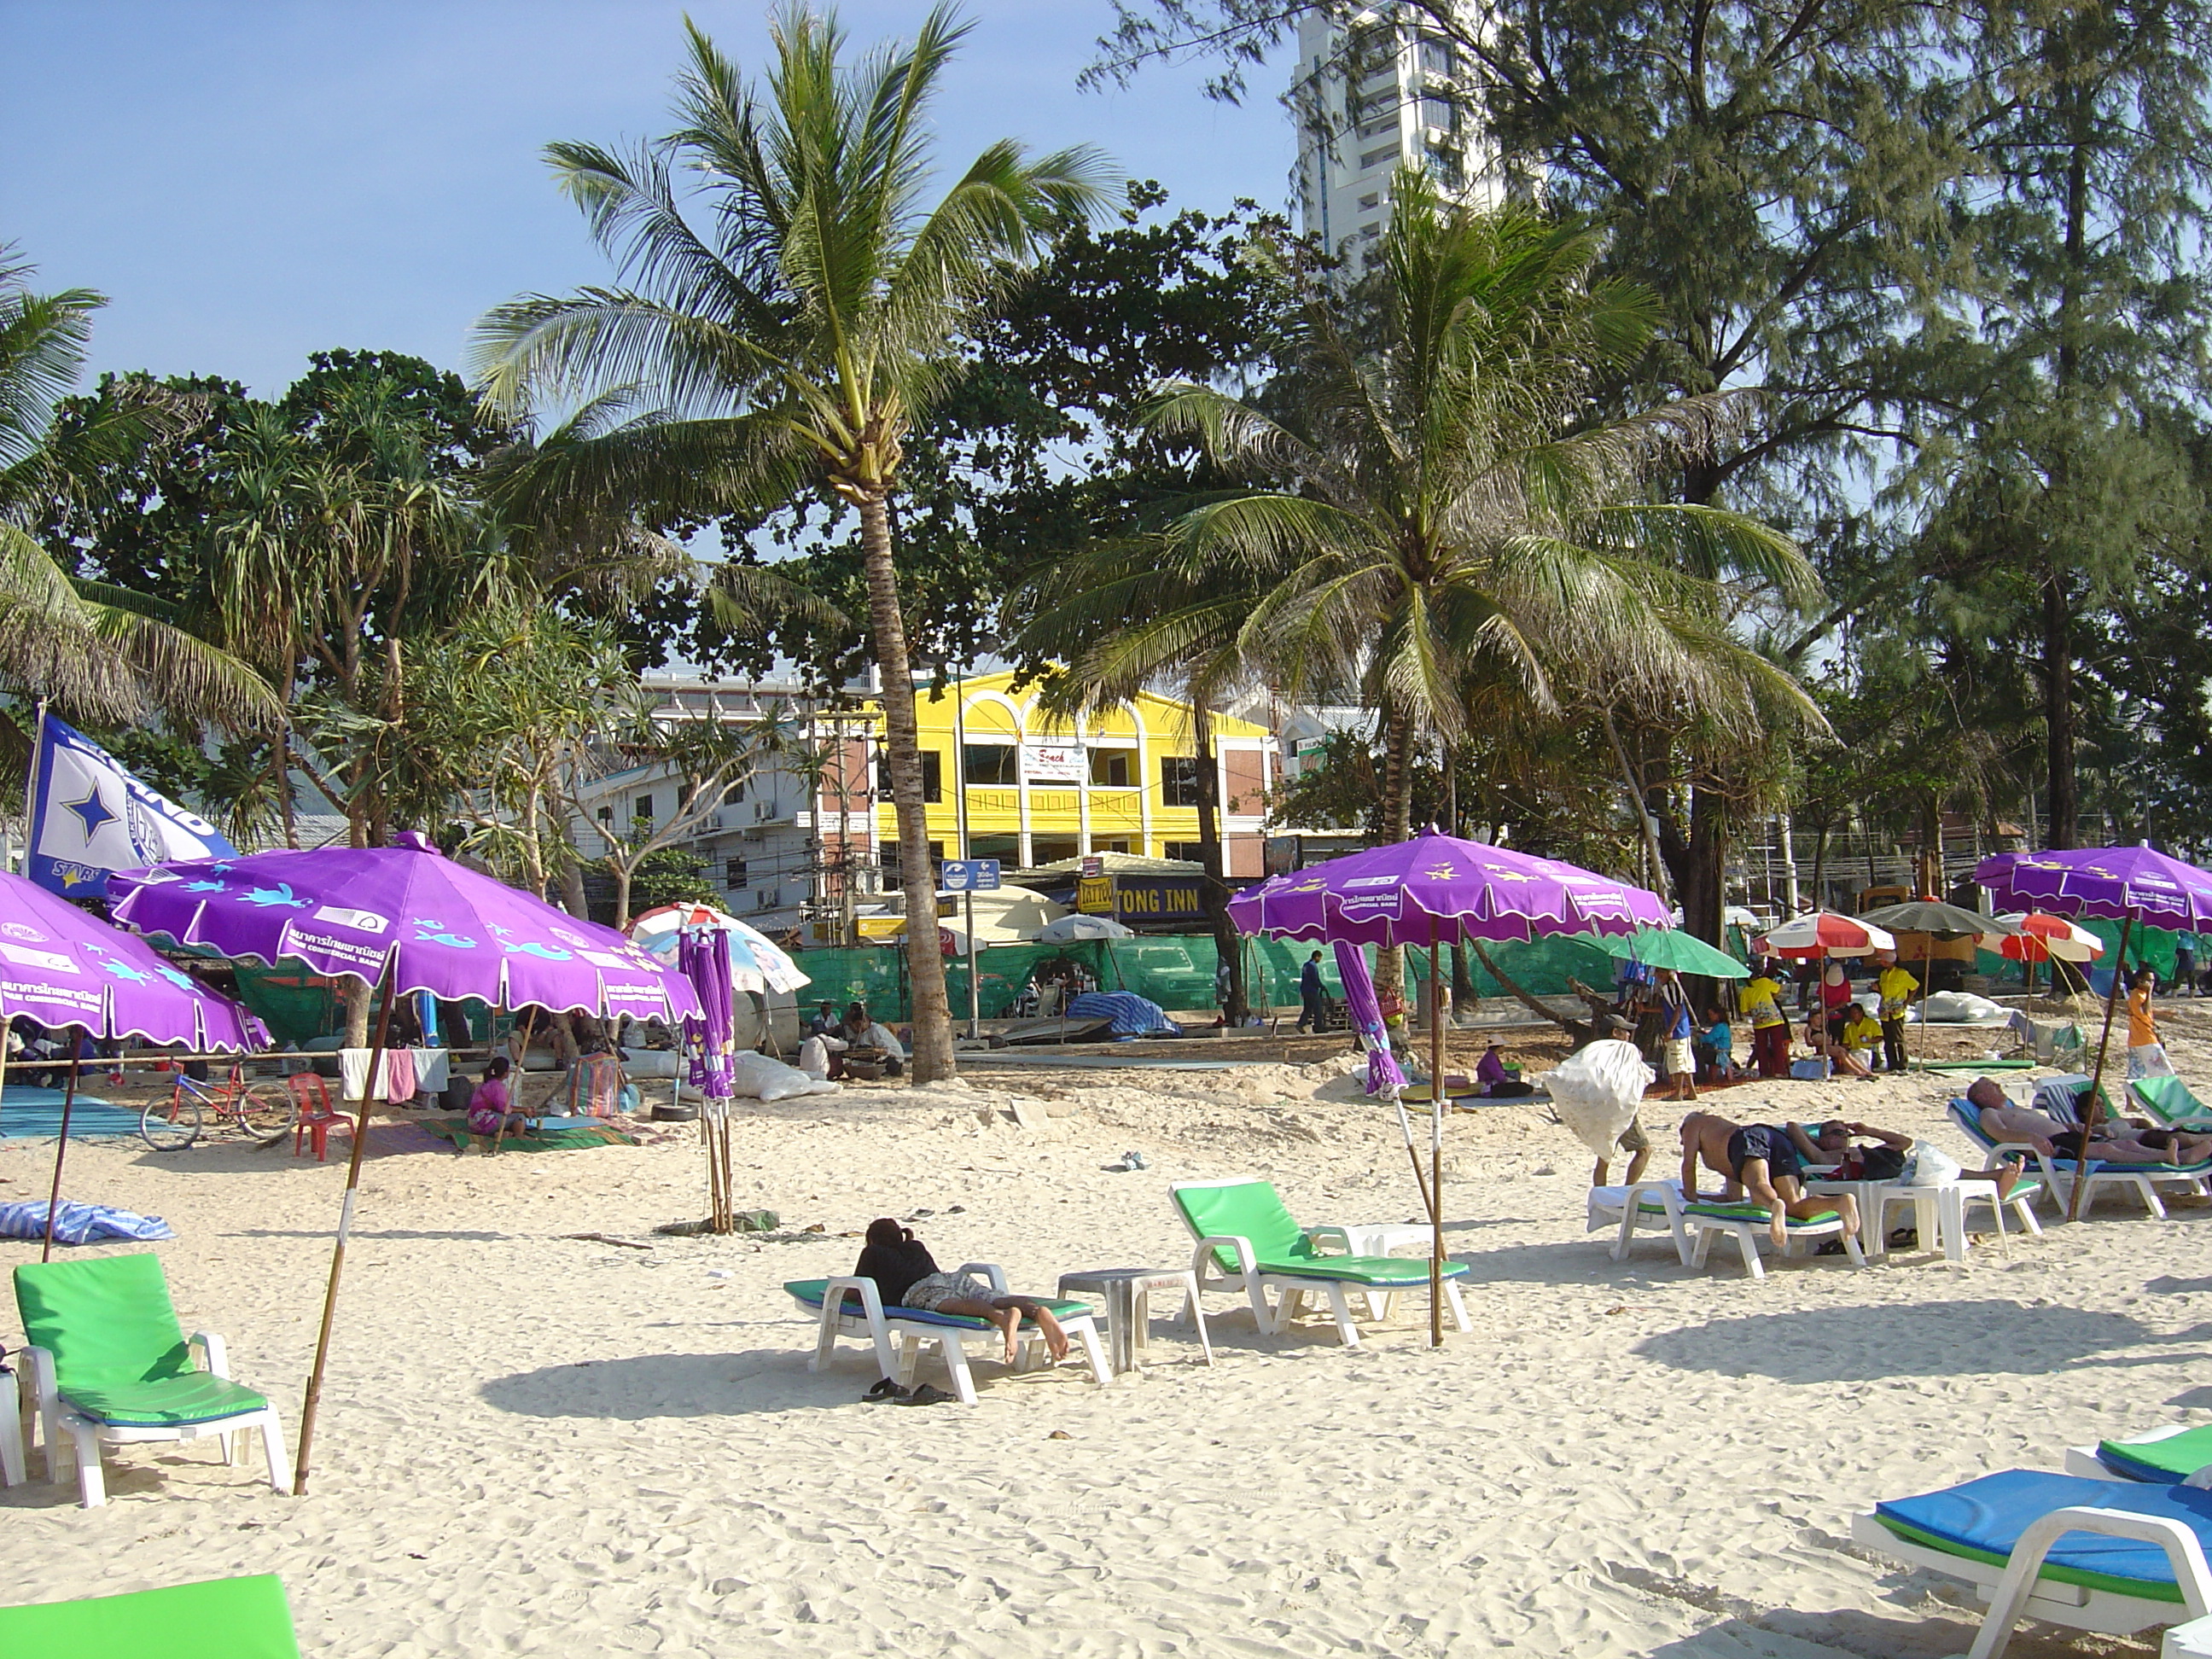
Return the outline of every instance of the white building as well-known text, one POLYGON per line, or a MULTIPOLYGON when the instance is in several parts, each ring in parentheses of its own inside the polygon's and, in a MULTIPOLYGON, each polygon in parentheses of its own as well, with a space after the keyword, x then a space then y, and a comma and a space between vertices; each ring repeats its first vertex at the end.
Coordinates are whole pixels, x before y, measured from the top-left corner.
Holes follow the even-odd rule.
POLYGON ((1460 47, 1418 15, 1385 0, 1341 21, 1310 9, 1300 21, 1291 100, 1300 127, 1299 190, 1303 226, 1328 246, 1358 255, 1377 238, 1387 222, 1393 177, 1402 165, 1426 169, 1447 194, 1476 204, 1495 206, 1507 193, 1498 153, 1480 125, 1475 67, 1460 47))

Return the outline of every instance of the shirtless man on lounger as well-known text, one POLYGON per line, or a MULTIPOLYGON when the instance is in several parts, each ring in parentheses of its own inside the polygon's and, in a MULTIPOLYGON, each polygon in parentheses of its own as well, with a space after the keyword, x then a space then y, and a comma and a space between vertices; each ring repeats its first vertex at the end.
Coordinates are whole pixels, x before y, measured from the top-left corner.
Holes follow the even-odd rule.
MULTIPOLYGON (((2137 1127, 2124 1121, 2101 1120, 2088 1146, 2089 1158, 2108 1163, 2195 1164, 2212 1158, 2212 1134, 2191 1134, 2172 1130, 2137 1127)), ((1999 1142, 2027 1142, 2047 1158, 2076 1158, 2081 1152, 2081 1133, 2039 1110, 2008 1104, 1979 1109, 1983 1130, 1999 1142)))
POLYGON ((1808 1159, 1817 1159, 1820 1152, 1801 1126, 1737 1126, 1715 1114, 1696 1113, 1685 1119, 1681 1129, 1684 1153, 1681 1178, 1686 1202, 1701 1201, 1695 1187, 1699 1160, 1725 1177, 1722 1202, 1750 1201, 1767 1210, 1771 1237, 1778 1251, 1786 1245, 1790 1218, 1807 1219, 1832 1212, 1840 1216, 1847 1238, 1857 1237, 1858 1223, 1855 1200, 1849 1194, 1813 1195, 1805 1191, 1802 1170, 1808 1159))

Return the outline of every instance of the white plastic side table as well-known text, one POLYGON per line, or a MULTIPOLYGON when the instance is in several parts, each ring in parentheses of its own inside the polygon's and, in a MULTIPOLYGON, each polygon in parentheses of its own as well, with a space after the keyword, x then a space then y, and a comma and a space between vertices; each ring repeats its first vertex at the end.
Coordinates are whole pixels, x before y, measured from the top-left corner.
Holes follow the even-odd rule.
POLYGON ((1207 1366, 1215 1363, 1194 1272, 1189 1268, 1121 1267, 1065 1273, 1058 1281, 1057 1296, 1065 1299, 1078 1292, 1104 1296, 1107 1306, 1109 1370, 1115 1375, 1141 1369, 1142 1358, 1149 1350, 1150 1293, 1155 1289, 1182 1291, 1193 1316, 1207 1366))
POLYGON ((1914 1206, 1920 1249, 1940 1248, 1948 1261, 1963 1261, 1967 1252, 1962 1183, 1954 1182, 1934 1185, 1869 1181, 1848 1182, 1814 1179, 1807 1183, 1808 1192, 1853 1194, 1859 1212, 1862 1250, 1872 1261, 1887 1254, 1887 1210, 1892 1204, 1909 1201, 1914 1206))

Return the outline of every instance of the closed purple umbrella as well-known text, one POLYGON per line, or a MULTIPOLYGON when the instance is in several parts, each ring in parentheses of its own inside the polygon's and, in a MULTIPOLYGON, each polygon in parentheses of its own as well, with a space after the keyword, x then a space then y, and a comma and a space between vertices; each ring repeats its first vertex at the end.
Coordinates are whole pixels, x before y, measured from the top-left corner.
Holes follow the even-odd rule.
POLYGON ((113 917, 140 933, 163 935, 267 963, 295 960, 321 974, 351 977, 382 988, 381 1006, 357 1118, 317 1349, 303 1409, 294 1492, 306 1493, 313 1434, 364 1152, 371 1100, 380 1077, 395 997, 416 993, 505 1006, 674 1021, 702 1012, 690 982, 611 929, 580 919, 443 856, 425 836, 404 831, 386 848, 328 848, 166 864, 110 876, 113 917))
POLYGON ((699 996, 702 1012, 684 1021, 685 1038, 691 1049, 690 1082, 704 1097, 726 1102, 732 1096, 732 1048, 734 1023, 728 933, 720 929, 685 928, 680 937, 677 964, 699 996))
MULTIPOLYGON (((2121 921, 2097 1063, 2082 1112, 2084 1144, 2100 1116, 2101 1088, 2112 1023, 2125 974, 2129 938, 2137 921, 2176 931, 2197 932, 2212 927, 2212 873, 2142 845, 2132 847, 2035 851, 1991 855, 1976 866, 1975 881, 1991 891, 1994 908, 2038 911, 2064 917, 2092 917, 2121 921)), ((2087 1182, 2076 1179, 2069 1205, 2069 1219, 2077 1217, 2087 1182)))
POLYGON ((684 1035, 691 1053, 690 1082, 705 1098, 699 1121, 708 1164, 711 1231, 726 1234, 734 1229, 729 1140, 729 1114, 732 1094, 733 996, 730 933, 723 927, 685 927, 679 936, 677 963, 698 993, 703 1013, 684 1020, 684 1035))
MULTIPOLYGON (((270 1037, 258 1019, 240 1004, 191 978, 145 943, 18 875, 0 872, 0 1029, 18 1016, 54 1030, 74 1028, 98 1039, 137 1038, 156 1044, 233 1051, 266 1046, 270 1037)), ((64 1099, 48 1212, 44 1257, 50 1257, 78 1070, 74 1051, 64 1099)))

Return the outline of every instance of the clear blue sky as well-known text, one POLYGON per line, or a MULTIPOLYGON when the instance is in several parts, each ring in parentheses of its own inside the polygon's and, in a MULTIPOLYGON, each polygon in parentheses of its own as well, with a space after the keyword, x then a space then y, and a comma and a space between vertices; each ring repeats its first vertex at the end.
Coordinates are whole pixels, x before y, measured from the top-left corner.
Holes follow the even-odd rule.
MULTIPOLYGON (((95 331, 94 368, 225 374, 265 395, 283 390, 318 348, 400 349, 459 369, 471 323, 485 308, 521 290, 561 291, 609 276, 577 213, 553 188, 539 153, 554 138, 611 143, 662 133, 685 11, 750 68, 764 48, 763 5, 707 0, 0 0, 0 236, 39 265, 39 287, 91 286, 111 297, 95 331)), ((969 0, 976 25, 936 112, 946 157, 962 163, 989 141, 1011 135, 1040 148, 1099 143, 1130 176, 1158 179, 1181 204, 1218 209, 1240 195, 1284 204, 1293 143, 1287 117, 1268 98, 1237 111, 1202 100, 1195 70, 1152 70, 1128 93, 1078 94, 1073 83, 1110 11, 1103 0, 969 0)), ((838 10, 856 43, 909 32, 928 8, 916 0, 848 0, 838 10)))

